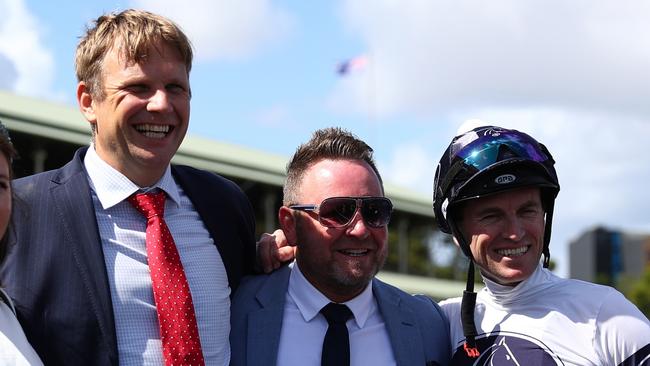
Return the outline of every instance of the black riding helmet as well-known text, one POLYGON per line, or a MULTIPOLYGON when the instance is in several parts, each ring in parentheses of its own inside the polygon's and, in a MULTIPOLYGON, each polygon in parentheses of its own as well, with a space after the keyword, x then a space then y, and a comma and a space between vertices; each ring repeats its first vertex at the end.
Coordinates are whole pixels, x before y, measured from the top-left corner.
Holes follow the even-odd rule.
POLYGON ((454 138, 440 160, 435 175, 433 204, 435 219, 441 231, 454 235, 464 253, 470 260, 466 289, 463 295, 461 312, 464 334, 466 338, 465 349, 470 356, 478 357, 475 341, 476 331, 473 314, 476 296, 473 290, 474 266, 468 240, 461 234, 454 219, 462 202, 521 187, 540 187, 542 203, 546 214, 543 251, 544 259, 544 267, 548 267, 550 257, 549 248, 554 201, 560 189, 552 156, 546 147, 528 135, 519 131, 493 126, 484 126, 475 128, 454 138))

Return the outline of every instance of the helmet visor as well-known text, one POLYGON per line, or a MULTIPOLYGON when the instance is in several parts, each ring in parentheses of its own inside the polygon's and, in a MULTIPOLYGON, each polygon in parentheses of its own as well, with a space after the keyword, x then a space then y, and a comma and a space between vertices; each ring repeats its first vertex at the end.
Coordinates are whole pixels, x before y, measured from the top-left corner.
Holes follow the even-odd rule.
POLYGON ((530 160, 541 163, 549 159, 549 155, 545 151, 542 145, 527 135, 516 131, 502 130, 494 130, 479 136, 468 144, 458 147, 455 157, 457 159, 462 159, 466 166, 470 166, 480 171, 500 161, 511 159, 517 159, 530 160))

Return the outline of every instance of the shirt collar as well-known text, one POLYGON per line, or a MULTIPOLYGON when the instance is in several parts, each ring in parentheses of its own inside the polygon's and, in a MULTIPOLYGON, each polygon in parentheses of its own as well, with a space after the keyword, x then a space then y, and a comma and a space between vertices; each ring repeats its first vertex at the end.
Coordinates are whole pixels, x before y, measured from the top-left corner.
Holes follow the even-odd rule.
POLYGON ((482 275, 482 278, 485 284, 484 292, 494 298, 496 302, 504 306, 516 303, 524 303, 536 299, 540 292, 546 291, 547 288, 553 286, 556 280, 550 271, 544 269, 540 261, 532 274, 526 279, 515 286, 502 285, 482 275))
MULTIPOLYGON (((296 262, 292 263, 292 269, 289 280, 288 292, 294 301, 301 314, 306 322, 310 321, 319 314, 320 310, 331 301, 308 281, 301 272, 296 262)), ((344 303, 352 312, 356 323, 359 328, 363 328, 373 308, 377 306, 374 299, 371 281, 362 292, 354 298, 344 303)))
POLYGON ((125 176, 99 157, 94 148, 94 144, 91 144, 86 153, 84 160, 84 165, 88 174, 90 186, 95 192, 101 204, 103 209, 108 209, 123 201, 139 190, 146 192, 158 188, 166 192, 167 196, 177 205, 180 205, 180 194, 171 174, 170 166, 168 165, 162 177, 157 183, 150 187, 140 187, 131 181, 125 176))

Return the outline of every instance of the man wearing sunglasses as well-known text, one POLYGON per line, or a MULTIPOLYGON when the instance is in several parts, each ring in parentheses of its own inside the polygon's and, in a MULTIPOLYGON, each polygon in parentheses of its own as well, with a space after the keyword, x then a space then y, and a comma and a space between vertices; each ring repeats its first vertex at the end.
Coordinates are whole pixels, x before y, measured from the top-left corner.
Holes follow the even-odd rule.
POLYGON ((311 140, 299 147, 288 165, 283 204, 278 213, 280 224, 289 244, 296 247, 295 262, 268 275, 249 277, 240 285, 233 301, 231 321, 231 365, 338 365, 448 365, 451 350, 447 322, 436 304, 425 296, 411 296, 374 278, 387 257, 387 229, 393 206, 384 194, 381 178, 375 166, 371 147, 349 133, 337 128, 316 131, 311 140))
POLYGON ((549 248, 554 202, 560 188, 552 156, 545 146, 525 133, 493 126, 483 126, 455 137, 443 155, 437 168, 434 186, 434 212, 441 231, 452 234, 456 243, 470 260, 467 287, 463 297, 444 301, 440 304, 450 320, 452 343, 455 349, 451 364, 458 365, 650 365, 650 321, 620 293, 613 288, 557 277, 546 268, 549 263, 549 248), (478 266, 486 287, 477 294, 473 292, 474 265, 478 266))

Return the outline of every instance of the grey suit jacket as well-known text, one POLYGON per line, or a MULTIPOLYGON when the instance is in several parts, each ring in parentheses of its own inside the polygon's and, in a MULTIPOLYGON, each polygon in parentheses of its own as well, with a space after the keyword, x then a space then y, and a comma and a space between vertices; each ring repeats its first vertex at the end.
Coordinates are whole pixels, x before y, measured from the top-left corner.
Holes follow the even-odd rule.
MULTIPOLYGON (((291 269, 286 266, 268 275, 253 276, 245 278, 236 293, 231 308, 231 366, 276 366, 286 295, 291 269)), ((421 365, 448 365, 451 357, 451 347, 449 341, 448 321, 436 303, 424 296, 412 296, 375 278, 372 283, 374 295, 386 325, 395 358, 398 365, 408 366, 421 365)))

